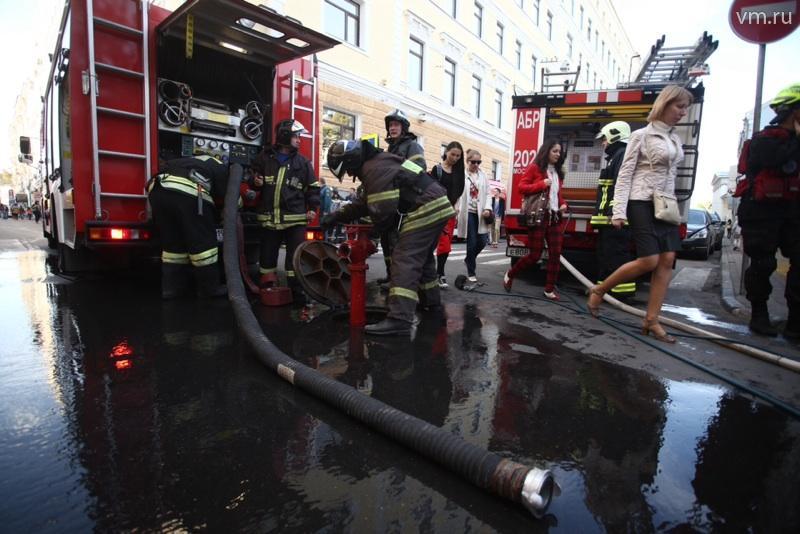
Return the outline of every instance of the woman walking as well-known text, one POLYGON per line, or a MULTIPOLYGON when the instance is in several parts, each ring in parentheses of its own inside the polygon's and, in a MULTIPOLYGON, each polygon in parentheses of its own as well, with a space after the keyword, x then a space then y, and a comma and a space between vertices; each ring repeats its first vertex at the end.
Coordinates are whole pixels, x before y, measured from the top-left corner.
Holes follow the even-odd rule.
MULTIPOLYGON (((435 165, 431 170, 431 176, 439 182, 447 191, 447 197, 454 209, 463 192, 465 185, 465 170, 462 145, 456 141, 452 141, 446 147, 442 157, 442 163, 435 165)), ((439 239, 436 251, 437 259, 437 275, 440 289, 446 289, 448 286, 445 273, 445 265, 452 248, 452 238, 456 223, 455 215, 447 223, 439 239)))
POLYGON ((488 242, 489 222, 492 216, 491 205, 491 196, 486 175, 480 170, 481 154, 476 150, 472 149, 467 151, 467 159, 468 167, 464 187, 464 191, 457 206, 457 237, 467 239, 467 252, 465 260, 469 282, 477 282, 476 271, 476 258, 488 242))
POLYGON ((675 343, 675 338, 667 334, 658 319, 671 276, 676 251, 681 248, 678 226, 655 218, 653 196, 656 191, 674 195, 677 168, 684 156, 681 140, 673 129, 682 120, 693 100, 691 93, 682 87, 671 85, 664 88, 657 98, 648 117, 648 126, 632 133, 618 176, 615 188, 612 224, 615 228, 621 228, 627 220, 631 228, 637 252, 637 259, 622 265, 602 282, 590 290, 587 308, 596 318, 605 292, 619 284, 626 282, 652 271, 647 310, 642 329, 644 335, 651 334, 660 341, 675 343))
POLYGON ((544 290, 544 297, 556 301, 561 299, 555 287, 560 269, 560 257, 563 241, 564 225, 563 214, 567 211, 568 207, 562 196, 562 188, 564 177, 562 151, 561 144, 554 138, 545 141, 538 151, 533 163, 526 171, 520 181, 519 190, 522 195, 530 195, 545 190, 548 196, 548 207, 542 224, 529 229, 528 238, 529 253, 518 261, 504 276, 503 284, 505 291, 510 292, 514 277, 527 268, 536 264, 541 256, 545 239, 548 247, 547 275, 544 290))

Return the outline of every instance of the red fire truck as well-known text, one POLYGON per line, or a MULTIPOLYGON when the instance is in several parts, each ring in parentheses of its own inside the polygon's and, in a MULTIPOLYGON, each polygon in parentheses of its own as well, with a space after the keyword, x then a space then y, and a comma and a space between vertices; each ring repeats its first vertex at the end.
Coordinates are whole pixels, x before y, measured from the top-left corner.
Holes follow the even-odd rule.
POLYGON ((149 221, 144 184, 157 170, 159 154, 183 155, 212 154, 223 160, 248 166, 264 145, 270 143, 275 124, 285 118, 297 118, 309 131, 301 150, 319 169, 318 138, 318 100, 314 53, 333 47, 338 41, 307 28, 298 21, 241 0, 194 0, 171 12, 139 0, 74 0, 66 2, 43 100, 41 146, 44 193, 44 234, 52 248, 57 248, 61 269, 76 270, 155 252, 155 240, 149 221))
POLYGON ((509 206, 506 219, 508 242, 506 254, 512 262, 528 253, 527 229, 518 224, 516 218, 522 203, 518 183, 526 168, 532 164, 538 148, 546 137, 558 138, 566 152, 564 167, 565 175, 563 194, 570 207, 570 218, 565 231, 563 253, 567 259, 576 260, 585 268, 593 269, 596 265, 595 253, 597 233, 590 222, 595 206, 599 174, 605 160, 601 141, 594 138, 605 123, 620 120, 628 122, 633 130, 646 126, 646 118, 659 92, 668 84, 682 84, 694 95, 694 102, 683 122, 677 125, 677 131, 682 138, 685 158, 678 171, 676 190, 682 216, 681 235, 685 235, 689 203, 694 187, 698 154, 698 144, 704 93, 703 83, 693 87, 698 75, 708 73, 705 61, 718 46, 711 36, 705 33, 696 44, 687 47, 665 48, 663 35, 651 50, 650 56, 645 60, 635 81, 619 85, 616 89, 589 91, 574 91, 580 71, 552 73, 542 72, 542 92, 512 97, 515 114, 515 133, 509 206), (547 83, 552 77, 561 77, 555 83, 547 83), (553 87, 561 90, 549 91, 553 87))

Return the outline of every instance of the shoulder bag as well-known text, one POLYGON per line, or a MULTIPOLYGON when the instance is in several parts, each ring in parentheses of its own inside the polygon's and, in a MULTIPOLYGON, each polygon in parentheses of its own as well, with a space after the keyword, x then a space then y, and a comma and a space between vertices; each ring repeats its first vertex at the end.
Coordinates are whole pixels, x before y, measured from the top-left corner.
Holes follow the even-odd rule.
POLYGON ((654 191, 653 197, 654 211, 654 217, 657 219, 670 224, 679 225, 681 221, 676 196, 660 191, 654 191))
POLYGON ((517 216, 519 225, 527 227, 536 227, 542 224, 548 208, 549 198, 549 193, 547 189, 535 193, 524 197, 523 203, 519 215, 517 216))

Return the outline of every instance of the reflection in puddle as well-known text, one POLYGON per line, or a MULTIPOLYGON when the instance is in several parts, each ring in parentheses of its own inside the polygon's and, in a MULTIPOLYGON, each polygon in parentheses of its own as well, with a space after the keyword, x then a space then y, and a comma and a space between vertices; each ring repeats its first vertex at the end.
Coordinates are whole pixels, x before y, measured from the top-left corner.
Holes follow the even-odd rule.
POLYGON ((686 317, 692 324, 699 325, 704 325, 717 327, 743 334, 748 335, 749 331, 747 325, 737 324, 721 321, 710 315, 698 308, 693 308, 664 304, 662 310, 686 317))

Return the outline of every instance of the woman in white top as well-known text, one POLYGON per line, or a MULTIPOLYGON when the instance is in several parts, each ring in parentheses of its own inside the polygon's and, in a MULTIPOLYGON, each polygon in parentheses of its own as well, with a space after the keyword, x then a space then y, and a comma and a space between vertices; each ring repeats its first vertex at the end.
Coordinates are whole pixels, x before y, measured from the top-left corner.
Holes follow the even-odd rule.
POLYGON ((491 196, 486 175, 480 169, 481 155, 477 150, 471 149, 467 151, 467 170, 464 191, 456 205, 457 217, 456 236, 467 239, 467 252, 465 260, 469 282, 477 282, 476 273, 476 258, 488 242, 489 223, 486 221, 492 217, 491 202, 491 196))
POLYGON ((612 224, 615 228, 621 228, 627 220, 631 228, 637 251, 637 259, 623 265, 599 284, 591 289, 587 306, 590 312, 596 317, 605 292, 619 284, 626 282, 652 271, 647 311, 641 332, 646 335, 652 333, 657 340, 672 343, 676 341, 658 324, 658 319, 671 276, 676 253, 681 247, 678 226, 656 219, 654 215, 653 195, 656 191, 674 194, 677 168, 684 156, 681 140, 673 129, 685 116, 693 100, 691 93, 680 86, 671 85, 664 88, 657 98, 648 117, 648 127, 632 132, 618 176, 615 188, 612 224))

